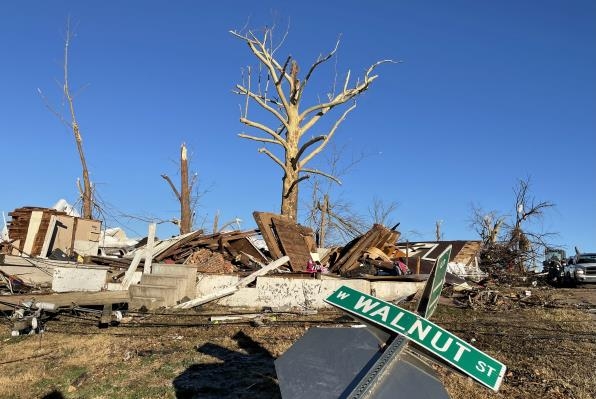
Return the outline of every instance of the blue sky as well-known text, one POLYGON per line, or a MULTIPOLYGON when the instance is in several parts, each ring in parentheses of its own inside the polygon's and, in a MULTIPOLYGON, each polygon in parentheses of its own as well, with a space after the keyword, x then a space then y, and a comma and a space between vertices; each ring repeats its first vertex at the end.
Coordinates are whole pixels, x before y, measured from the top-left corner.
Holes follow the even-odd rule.
MULTIPOLYGON (((336 71, 341 78, 347 70, 359 77, 372 62, 389 57, 403 63, 380 66, 379 76, 335 135, 335 146, 344 148, 346 158, 363 152, 368 156, 346 175, 334 193, 365 214, 374 197, 400 204, 393 217, 412 240, 433 239, 435 220, 443 220, 444 239, 477 239, 469 224, 471 204, 510 215, 514 210, 513 188, 519 178, 531 177, 533 197, 557 204, 537 228, 560 233, 554 241, 570 250, 576 245, 585 250, 596 250, 596 2, 588 1, 334 1, 268 2, 128 1, 124 2, 28 1, 0 2, 0 133, 2 140, 3 181, 0 187, 0 210, 7 212, 24 205, 50 206, 61 198, 76 201, 76 178, 82 174, 72 135, 46 107, 36 92, 40 87, 51 102, 60 108, 63 41, 67 15, 77 24, 70 62, 72 88, 82 88, 75 101, 91 176, 113 219, 107 223, 124 225, 132 236, 145 234, 146 225, 119 216, 127 213, 166 219, 177 216, 177 204, 161 173, 176 177, 180 143, 187 142, 204 194, 196 214, 208 229, 218 209, 221 221, 240 217, 244 228, 253 228, 252 210, 279 211, 281 172, 268 158, 257 152, 258 143, 236 137, 246 129, 238 121, 240 98, 231 93, 245 65, 257 65, 246 46, 227 32, 245 25, 256 28, 275 23, 280 36, 289 24, 289 35, 279 53, 282 60, 290 53, 304 69, 321 53, 332 49, 339 34, 342 38, 337 61, 320 70, 310 98, 326 94, 336 71)), ((173 234, 173 226, 159 225, 158 236, 173 234)), ((321 158, 316 166, 326 167, 321 158)))

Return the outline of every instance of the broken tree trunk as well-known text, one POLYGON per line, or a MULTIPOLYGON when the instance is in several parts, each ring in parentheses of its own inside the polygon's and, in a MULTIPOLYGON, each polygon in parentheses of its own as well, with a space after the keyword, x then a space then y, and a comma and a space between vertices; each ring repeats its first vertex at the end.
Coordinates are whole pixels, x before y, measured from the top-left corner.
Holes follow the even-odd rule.
POLYGON ((168 175, 164 174, 161 175, 164 180, 166 180, 171 188, 180 204, 180 218, 179 223, 180 235, 186 234, 191 232, 192 225, 191 202, 191 198, 192 184, 189 180, 188 169, 188 162, 186 145, 183 143, 181 146, 180 165, 181 183, 179 192, 178 190, 168 175))

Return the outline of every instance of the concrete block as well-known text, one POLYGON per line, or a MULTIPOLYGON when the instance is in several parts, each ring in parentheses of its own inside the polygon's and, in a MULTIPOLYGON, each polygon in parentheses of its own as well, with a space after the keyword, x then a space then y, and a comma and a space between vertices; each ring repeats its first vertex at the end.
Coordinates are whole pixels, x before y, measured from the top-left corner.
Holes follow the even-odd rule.
MULTIPOLYGON (((106 290, 109 291, 118 291, 123 290, 121 282, 115 283, 108 282, 106 285, 106 290)), ((131 285, 136 285, 137 283, 138 285, 141 280, 143 273, 140 271, 136 271, 138 272, 134 272, 131 278, 131 285)))
POLYGON ((416 282, 394 281, 375 281, 370 283, 370 293, 377 298, 388 301, 395 301, 396 299, 406 297, 415 293, 424 287, 425 282, 416 282))
POLYGON ((196 266, 191 266, 176 264, 154 263, 156 264, 152 264, 152 269, 151 274, 162 274, 187 276, 191 276, 196 274, 196 266))
POLYGON ((131 285, 129 289, 130 295, 131 298, 144 297, 150 297, 159 298, 164 300, 166 306, 174 306, 178 299, 175 291, 171 287, 160 285, 152 285, 141 284, 137 285, 131 285))
POLYGON ((107 270, 83 268, 72 268, 56 267, 54 270, 52 282, 52 290, 56 292, 67 292, 80 291, 97 292, 102 290, 106 284, 107 270))
POLYGON ((144 306, 148 310, 154 310, 159 308, 166 307, 166 304, 163 298, 147 297, 135 297, 130 300, 129 305, 129 309, 139 309, 144 306))
POLYGON ((170 264, 158 263, 152 265, 152 269, 151 274, 156 275, 176 275, 185 276, 187 280, 185 295, 191 298, 195 295, 195 290, 197 275, 196 265, 188 265, 170 264))
POLYGON ((42 285, 46 287, 51 286, 53 278, 53 272, 52 268, 44 268, 32 266, 33 265, 27 266, 0 265, 0 271, 18 277, 28 284, 37 285, 42 285))
POLYGON ((171 287, 176 293, 177 299, 181 299, 187 295, 186 285, 188 277, 178 275, 152 274, 143 274, 141 280, 140 285, 159 285, 171 287))

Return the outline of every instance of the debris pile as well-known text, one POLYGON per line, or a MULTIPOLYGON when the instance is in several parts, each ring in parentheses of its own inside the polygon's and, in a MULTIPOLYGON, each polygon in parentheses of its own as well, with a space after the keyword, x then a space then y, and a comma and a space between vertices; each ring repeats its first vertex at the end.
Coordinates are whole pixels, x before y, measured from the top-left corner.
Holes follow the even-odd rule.
POLYGON ((393 229, 389 229, 379 224, 374 224, 372 228, 363 235, 354 239, 341 249, 335 260, 330 263, 330 270, 345 276, 349 276, 357 274, 355 270, 367 264, 377 268, 393 271, 395 267, 393 260, 402 255, 395 245, 401 233, 393 229), (380 260, 380 262, 367 262, 370 261, 380 260))
POLYGON ((223 274, 232 273, 236 270, 231 262, 227 261, 221 253, 214 252, 206 248, 202 248, 190 255, 185 262, 191 264, 197 265, 197 271, 201 273, 219 273, 223 274))
POLYGON ((301 271, 306 271, 307 266, 309 261, 312 261, 312 254, 316 252, 316 247, 314 235, 312 229, 302 226, 291 219, 285 216, 262 212, 254 212, 253 216, 259 228, 261 234, 267 246, 270 256, 275 259, 281 258, 283 256, 287 256, 291 259, 289 263, 292 271, 296 272, 301 271))
POLYGON ((16 255, 36 256, 47 257, 55 251, 59 251, 70 256, 75 253, 81 256, 94 255, 98 252, 101 227, 101 221, 96 220, 82 219, 51 208, 26 207, 16 209, 8 214, 12 218, 8 225, 8 232, 10 239, 11 254, 16 255))
MULTIPOLYGON (((78 291, 130 291, 131 306, 144 306, 149 309, 164 306, 174 306, 195 298, 201 301, 233 293, 248 285, 245 276, 253 276, 251 287, 255 287, 256 273, 283 274, 289 278, 287 283, 272 282, 263 284, 288 284, 283 286, 272 286, 268 289, 289 292, 293 280, 320 276, 327 273, 347 278, 365 279, 373 282, 377 280, 422 281, 427 279, 437 257, 448 245, 453 247, 446 277, 447 283, 467 288, 465 280, 457 275, 469 277, 477 267, 476 259, 481 243, 474 241, 463 241, 412 243, 398 243, 400 235, 396 225, 391 228, 376 223, 368 231, 342 247, 317 249, 314 230, 296 223, 292 218, 272 213, 255 211, 253 215, 258 229, 225 231, 206 234, 201 230, 161 240, 155 238, 155 225, 150 225, 148 237, 138 240, 128 239, 122 230, 117 228, 100 231, 101 222, 81 219, 57 210, 31 207, 18 209, 11 213, 11 237, 15 247, 36 249, 37 256, 28 258, 25 250, 20 251, 21 256, 7 255, 0 257, 0 269, 9 275, 20 276, 19 268, 27 267, 26 275, 35 279, 33 286, 44 284, 57 292, 78 291), (198 290, 197 273, 214 276, 212 290, 198 290), (268 266, 284 259, 288 259, 272 268, 268 266), (219 275, 230 276, 218 280, 219 275), (43 235, 43 241, 36 242, 43 235)), ((303 286, 304 303, 314 300, 308 290, 316 290, 314 286, 307 289, 303 286)), ((3 277, 5 291, 12 289, 13 280, 3 277)))

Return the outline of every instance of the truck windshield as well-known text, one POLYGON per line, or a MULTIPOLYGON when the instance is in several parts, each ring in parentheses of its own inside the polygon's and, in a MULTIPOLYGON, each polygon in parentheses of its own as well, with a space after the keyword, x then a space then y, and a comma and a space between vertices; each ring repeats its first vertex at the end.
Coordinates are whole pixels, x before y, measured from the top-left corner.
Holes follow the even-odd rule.
POLYGON ((596 263, 596 253, 595 255, 585 256, 580 256, 577 263, 596 263))

